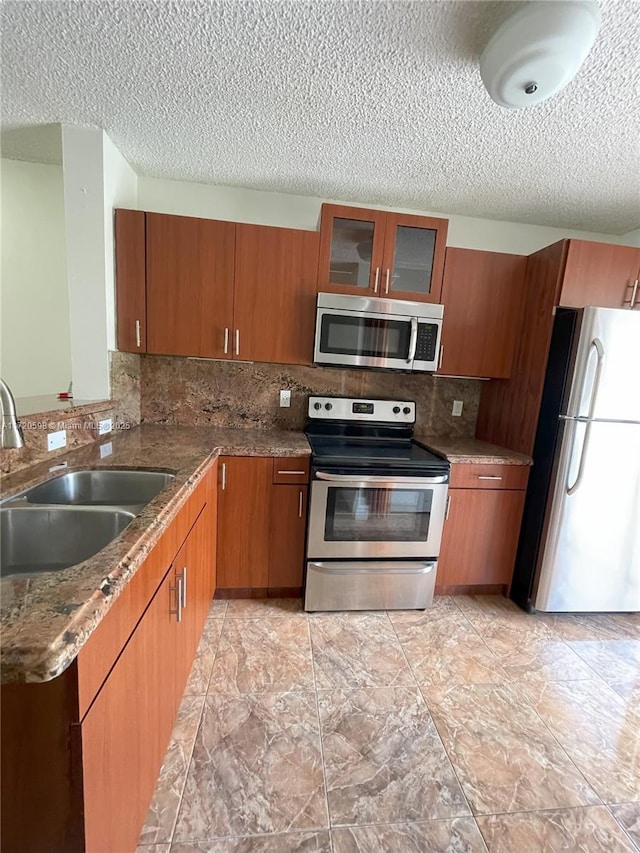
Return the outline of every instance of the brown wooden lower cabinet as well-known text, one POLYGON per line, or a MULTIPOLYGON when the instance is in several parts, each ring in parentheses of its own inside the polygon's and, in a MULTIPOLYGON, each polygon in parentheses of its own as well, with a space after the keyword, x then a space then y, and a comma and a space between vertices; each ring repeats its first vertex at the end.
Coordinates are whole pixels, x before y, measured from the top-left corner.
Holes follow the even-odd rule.
POLYGON ((233 589, 266 588, 268 584, 268 561, 270 513, 270 500, 272 485, 272 459, 256 457, 220 457, 218 504, 218 590, 233 589))
POLYGON ((271 511, 268 588, 296 590, 302 588, 307 505, 307 486, 291 485, 274 485, 271 494, 271 511))
POLYGON ((81 724, 82 764, 86 851, 105 852, 134 851, 166 750, 177 707, 175 665, 181 666, 184 656, 186 626, 177 622, 174 613, 176 596, 175 569, 171 568, 101 691, 81 724))
POLYGON ((73 663, 57 678, 41 684, 17 684, 2 686, 2 851, 11 853, 134 853, 170 738, 177 711, 216 584, 214 539, 217 462, 192 494, 73 663), (154 589, 145 599, 148 579, 154 589))
POLYGON ((513 489, 486 488, 454 488, 449 491, 449 514, 444 526, 443 537, 438 565, 436 592, 455 592, 457 587, 505 587, 511 580, 518 541, 526 491, 513 489))
POLYGON ((221 457, 220 462, 218 506, 217 596, 225 597, 267 596, 271 590, 280 594, 299 594, 301 590, 305 540, 309 462, 308 458, 221 457))

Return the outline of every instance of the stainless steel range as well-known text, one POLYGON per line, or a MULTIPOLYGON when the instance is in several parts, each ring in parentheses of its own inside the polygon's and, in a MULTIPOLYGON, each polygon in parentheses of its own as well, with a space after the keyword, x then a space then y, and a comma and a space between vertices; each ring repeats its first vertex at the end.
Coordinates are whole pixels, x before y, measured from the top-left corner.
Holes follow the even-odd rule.
POLYGON ((305 606, 306 611, 331 610, 423 609, 432 604, 449 480, 449 463, 413 439, 416 411, 414 402, 310 396, 306 432, 312 451, 312 478, 308 525, 305 606))

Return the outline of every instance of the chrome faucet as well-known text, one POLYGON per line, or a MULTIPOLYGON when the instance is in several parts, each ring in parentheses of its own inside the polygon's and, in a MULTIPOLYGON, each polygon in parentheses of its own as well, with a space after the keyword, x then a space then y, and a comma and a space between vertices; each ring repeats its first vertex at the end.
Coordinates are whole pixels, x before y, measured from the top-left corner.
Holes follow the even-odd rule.
POLYGON ((15 400, 11 391, 5 381, 0 378, 0 416, 1 448, 20 448, 24 446, 24 439, 22 429, 18 421, 16 413, 15 400))

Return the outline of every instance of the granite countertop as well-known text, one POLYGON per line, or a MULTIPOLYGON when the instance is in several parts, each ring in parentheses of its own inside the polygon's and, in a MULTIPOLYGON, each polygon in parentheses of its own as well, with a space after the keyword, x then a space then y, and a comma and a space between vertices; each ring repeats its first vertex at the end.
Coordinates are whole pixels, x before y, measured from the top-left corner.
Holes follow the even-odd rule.
POLYGON ((106 436, 101 440, 2 478, 1 498, 68 471, 87 468, 155 468, 175 473, 176 479, 141 511, 121 535, 95 556, 76 566, 61 571, 24 578, 6 578, 0 581, 0 615, 2 630, 0 673, 2 683, 47 681, 59 675, 68 667, 178 512, 216 457, 222 455, 267 456, 304 456, 311 452, 303 432, 247 429, 149 425, 106 436), (101 459, 100 448, 111 443, 112 453, 101 459), (50 472, 50 468, 65 463, 68 467, 50 472))
POLYGON ((429 449, 440 454, 453 463, 524 465, 532 465, 531 457, 470 437, 445 437, 423 436, 417 435, 416 438, 429 449))

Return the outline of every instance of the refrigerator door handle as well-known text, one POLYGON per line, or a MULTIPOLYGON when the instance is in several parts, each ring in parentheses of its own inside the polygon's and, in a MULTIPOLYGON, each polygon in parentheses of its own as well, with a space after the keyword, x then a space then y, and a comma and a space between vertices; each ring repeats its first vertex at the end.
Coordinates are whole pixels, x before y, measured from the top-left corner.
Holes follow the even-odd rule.
MULTIPOLYGON (((571 469, 571 465, 569 465, 566 490, 567 495, 573 495, 579 487, 584 471, 585 460, 589 442, 592 423, 587 421, 577 474, 573 485, 569 486, 568 476, 571 469)), ((570 457, 570 461, 573 457, 573 455, 575 440, 575 433, 574 436, 570 457)))
POLYGON ((591 342, 589 350, 595 349, 597 356, 597 362, 595 374, 589 402, 588 412, 586 417, 590 420, 593 416, 599 388, 603 366, 605 352, 604 347, 599 338, 594 338, 591 342))
MULTIPOLYGON (((586 457, 592 425, 591 421, 594 411, 600 383, 605 353, 603 345, 599 338, 594 338, 591 342, 589 350, 595 349, 597 356, 597 362, 593 385, 590 397, 587 417, 585 419, 577 418, 586 424, 585 431, 577 474, 574 483, 570 486, 567 478, 566 492, 569 496, 574 494, 578 489, 583 476, 586 457)), ((569 458, 572 459, 574 447, 573 447, 569 458)), ((571 465, 569 465, 569 472, 571 469, 571 465)))

